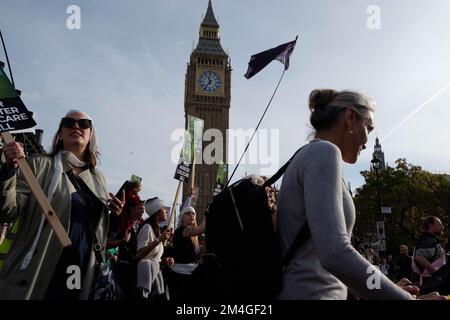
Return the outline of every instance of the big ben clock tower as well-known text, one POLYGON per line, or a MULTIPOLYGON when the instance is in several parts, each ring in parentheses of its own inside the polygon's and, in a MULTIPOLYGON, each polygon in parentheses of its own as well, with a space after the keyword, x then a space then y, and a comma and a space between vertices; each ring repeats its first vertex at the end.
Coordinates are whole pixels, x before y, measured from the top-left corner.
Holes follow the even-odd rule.
MULTIPOLYGON (((226 163, 227 156, 226 131, 229 127, 229 114, 231 91, 231 68, 228 56, 223 49, 220 43, 219 25, 213 11, 211 0, 209 0, 206 14, 200 26, 199 40, 196 48, 192 51, 185 78, 185 121, 187 125, 187 114, 204 120, 204 131, 214 128, 220 130, 222 137, 221 146, 223 150, 223 162, 226 163)), ((218 163, 206 164, 203 158, 201 165, 196 158, 195 173, 195 184, 199 189, 195 205, 198 221, 202 221, 204 212, 213 195, 218 167, 218 163)), ((186 198, 188 189, 186 184, 183 191, 183 199, 186 198)), ((203 150, 212 141, 203 142, 203 150)))

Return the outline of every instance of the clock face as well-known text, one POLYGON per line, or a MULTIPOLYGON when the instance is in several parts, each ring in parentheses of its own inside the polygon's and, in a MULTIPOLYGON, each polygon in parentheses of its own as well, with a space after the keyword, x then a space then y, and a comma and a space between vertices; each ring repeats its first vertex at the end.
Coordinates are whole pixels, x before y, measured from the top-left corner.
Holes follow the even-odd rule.
POLYGON ((217 91, 220 88, 221 84, 221 79, 219 75, 215 72, 211 71, 206 71, 202 73, 201 73, 198 80, 201 90, 209 93, 213 93, 217 91))

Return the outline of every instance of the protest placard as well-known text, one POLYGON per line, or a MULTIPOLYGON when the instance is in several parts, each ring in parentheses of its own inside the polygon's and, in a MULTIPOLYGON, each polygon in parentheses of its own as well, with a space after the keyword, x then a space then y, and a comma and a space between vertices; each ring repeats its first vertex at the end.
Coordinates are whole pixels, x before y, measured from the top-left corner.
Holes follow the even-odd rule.
MULTIPOLYGON (((21 130, 30 128, 36 125, 32 117, 32 112, 28 111, 24 104, 6 75, 2 65, 0 68, 0 130, 4 143, 9 143, 14 142, 14 138, 9 131, 16 130, 21 130)), ((64 247, 71 245, 71 241, 61 223, 28 164, 24 158, 19 158, 17 162, 19 168, 22 172, 26 180, 42 209, 50 225, 53 229, 59 240, 64 247)))

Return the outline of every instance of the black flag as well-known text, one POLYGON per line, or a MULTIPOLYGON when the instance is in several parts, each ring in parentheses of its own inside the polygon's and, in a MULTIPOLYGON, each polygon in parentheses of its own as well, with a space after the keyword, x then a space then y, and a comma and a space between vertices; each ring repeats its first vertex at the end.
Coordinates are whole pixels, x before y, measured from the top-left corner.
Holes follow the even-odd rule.
POLYGON ((256 74, 269 64, 272 60, 277 60, 284 64, 286 71, 289 67, 289 59, 294 49, 298 36, 297 36, 295 40, 278 46, 274 48, 267 50, 251 56, 247 72, 244 76, 248 79, 256 74))

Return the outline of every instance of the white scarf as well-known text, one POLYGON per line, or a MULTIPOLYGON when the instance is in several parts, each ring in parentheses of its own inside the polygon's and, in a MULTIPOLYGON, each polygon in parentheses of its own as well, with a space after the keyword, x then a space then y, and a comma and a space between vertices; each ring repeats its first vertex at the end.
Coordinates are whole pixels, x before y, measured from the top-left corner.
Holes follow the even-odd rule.
MULTIPOLYGON (((73 165, 78 167, 82 167, 86 166, 86 163, 80 160, 72 153, 68 151, 60 151, 54 156, 53 173, 47 193, 47 197, 50 203, 52 200, 57 187, 60 183, 63 171, 62 160, 61 154, 64 154, 67 160, 73 165)), ((45 216, 43 213, 42 215, 38 230, 32 245, 30 249, 25 256, 20 267, 20 270, 25 270, 30 263, 33 257, 39 238, 40 238, 45 220, 45 216)))
POLYGON ((72 152, 68 151, 62 151, 62 153, 66 158, 69 163, 74 166, 79 167, 81 168, 86 166, 86 162, 79 160, 72 152))

